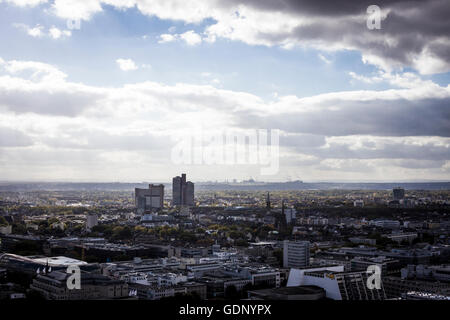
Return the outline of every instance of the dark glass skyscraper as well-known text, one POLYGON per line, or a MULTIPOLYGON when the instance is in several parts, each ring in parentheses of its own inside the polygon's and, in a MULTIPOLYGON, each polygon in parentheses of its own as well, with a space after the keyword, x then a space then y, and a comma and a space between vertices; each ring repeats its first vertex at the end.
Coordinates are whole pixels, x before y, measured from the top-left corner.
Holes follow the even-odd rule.
POLYGON ((183 173, 181 176, 177 176, 173 178, 172 190, 173 194, 173 199, 172 204, 175 206, 182 206, 180 205, 193 206, 194 204, 194 183, 190 182, 191 181, 186 181, 186 174, 183 173))

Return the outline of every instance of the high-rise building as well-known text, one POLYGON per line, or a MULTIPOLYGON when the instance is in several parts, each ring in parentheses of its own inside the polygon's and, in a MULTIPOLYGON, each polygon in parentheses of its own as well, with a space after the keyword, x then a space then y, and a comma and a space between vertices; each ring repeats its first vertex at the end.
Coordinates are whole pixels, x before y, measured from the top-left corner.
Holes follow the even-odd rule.
POLYGON ((94 226, 98 225, 98 216, 95 214, 88 214, 86 218, 86 230, 90 231, 94 226))
POLYGON ((184 202, 185 202, 184 204, 188 206, 194 206, 194 183, 187 181, 185 187, 185 191, 184 196, 185 194, 184 202))
POLYGON ((296 218, 296 210, 293 208, 286 208, 284 211, 284 213, 287 225, 288 224, 290 224, 294 222, 296 218))
POLYGON ((394 188, 393 191, 393 196, 394 200, 400 200, 404 198, 405 194, 405 190, 403 188, 397 187, 399 188, 394 188))
POLYGON ((300 268, 305 267, 309 265, 310 253, 310 243, 307 241, 294 241, 284 240, 283 253, 283 268, 300 268))
POLYGON ((173 195, 173 199, 172 204, 175 206, 194 206, 194 184, 190 181, 186 181, 186 174, 183 173, 181 176, 177 176, 173 178, 172 191, 173 195))
POLYGON ((160 185, 149 184, 149 188, 145 189, 135 188, 135 206, 136 204, 138 214, 141 214, 162 209, 164 205, 164 185, 160 184, 160 185))

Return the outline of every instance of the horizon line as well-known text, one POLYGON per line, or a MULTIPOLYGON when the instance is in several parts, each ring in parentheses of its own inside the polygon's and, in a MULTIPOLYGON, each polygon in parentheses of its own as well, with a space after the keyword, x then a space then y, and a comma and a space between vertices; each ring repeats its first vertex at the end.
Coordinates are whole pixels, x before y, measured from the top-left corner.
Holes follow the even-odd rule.
MULTIPOLYGON (((252 180, 254 181, 250 183, 263 183, 267 184, 274 183, 291 183, 300 182, 305 184, 314 183, 387 183, 391 184, 398 183, 450 183, 450 180, 398 180, 394 181, 384 180, 315 180, 306 181, 302 180, 298 180, 272 181, 252 180)), ((141 182, 133 181, 92 181, 48 180, 0 180, 0 183, 28 183, 32 184, 39 183, 88 183, 95 184, 93 183, 109 184, 113 183, 120 184, 145 184, 149 183, 158 184, 171 184, 171 181, 162 182, 156 180, 152 182, 148 181, 139 181, 141 182)), ((243 180, 236 182, 224 180, 219 181, 205 180, 200 181, 193 181, 191 182, 202 184, 206 183, 225 184, 241 184, 251 182, 248 180, 243 180)))

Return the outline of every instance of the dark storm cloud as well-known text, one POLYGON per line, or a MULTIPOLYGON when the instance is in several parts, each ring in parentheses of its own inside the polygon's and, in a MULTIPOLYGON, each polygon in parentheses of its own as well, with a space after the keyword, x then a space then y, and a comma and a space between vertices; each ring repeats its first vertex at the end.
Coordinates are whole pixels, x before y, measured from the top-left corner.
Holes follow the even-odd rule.
POLYGON ((450 137, 450 98, 445 99, 423 99, 414 101, 406 100, 388 100, 376 99, 368 101, 357 100, 330 101, 323 105, 318 105, 305 111, 301 110, 295 111, 295 105, 290 112, 266 115, 262 113, 243 113, 236 121, 243 127, 256 127, 276 129, 281 129, 287 132, 334 136, 358 135, 393 136, 431 136, 450 137))
POLYGON ((402 160, 397 160, 392 163, 393 165, 404 168, 415 169, 424 169, 437 168, 441 168, 445 165, 445 161, 443 160, 425 160, 405 159, 400 159, 402 160))
POLYGON ((420 3, 426 1, 418 0, 413 1, 397 0, 379 0, 375 1, 371 0, 325 0, 248 0, 243 1, 241 0, 223 0, 228 4, 244 4, 260 10, 288 12, 302 14, 310 14, 328 16, 351 15, 360 13, 366 10, 367 7, 374 4, 383 7, 391 6, 397 4, 406 4, 415 6, 420 3))
MULTIPOLYGON (((353 1, 340 0, 336 1, 292 0, 264 0, 236 1, 232 4, 242 3, 257 10, 280 12, 300 17, 306 16, 312 21, 285 32, 267 33, 258 33, 259 38, 275 45, 292 41, 306 45, 308 41, 325 48, 329 45, 338 46, 342 48, 360 50, 363 55, 377 58, 383 60, 382 67, 391 66, 410 66, 425 74, 445 72, 450 68, 450 25, 449 21, 450 13, 450 2, 445 0, 411 1, 394 0, 373 1, 369 0, 353 1), (383 10, 389 10, 387 18, 381 22, 381 30, 370 30, 366 27, 367 9, 369 5, 377 5, 383 10), (428 61, 421 54, 425 54, 440 61, 437 66, 424 66, 428 61)), ((229 0, 225 2, 230 5, 229 0)))

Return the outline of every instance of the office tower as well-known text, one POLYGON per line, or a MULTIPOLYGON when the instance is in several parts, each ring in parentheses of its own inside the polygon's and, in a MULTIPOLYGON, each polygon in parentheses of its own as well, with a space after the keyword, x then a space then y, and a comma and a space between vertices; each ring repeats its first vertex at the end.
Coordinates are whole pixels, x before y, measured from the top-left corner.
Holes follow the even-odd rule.
POLYGON ((293 222, 294 219, 295 221, 296 215, 296 210, 293 208, 286 208, 285 204, 285 200, 283 198, 282 203, 282 216, 284 216, 287 224, 289 224, 293 222))
POLYGON ((172 205, 175 206, 181 205, 181 198, 182 192, 181 194, 182 184, 182 177, 178 176, 173 178, 172 189, 172 205))
POLYGON ((190 206, 194 206, 194 183, 193 183, 189 181, 187 183, 186 181, 185 192, 185 205, 190 206))
POLYGON ((190 181, 186 181, 186 174, 182 174, 181 177, 179 176, 173 178, 173 182, 172 187, 173 198, 172 205, 175 206, 194 206, 194 184, 190 181))
POLYGON ((291 223, 295 222, 296 216, 296 210, 293 208, 287 208, 284 210, 284 214, 286 221, 287 224, 291 224, 291 223))
POLYGON ((310 253, 310 243, 307 241, 294 241, 284 240, 283 253, 283 268, 300 268, 305 267, 309 265, 310 253))
POLYGON ((149 212, 162 209, 164 205, 164 184, 157 185, 149 184, 149 188, 145 189, 135 188, 135 206, 136 204, 138 214, 142 214, 146 212, 149 212))
POLYGON ((86 218, 86 230, 90 231, 94 226, 98 225, 98 216, 95 214, 88 214, 86 218))
POLYGON ((400 200, 404 198, 405 194, 405 190, 402 188, 394 188, 393 191, 393 196, 394 200, 400 200))

